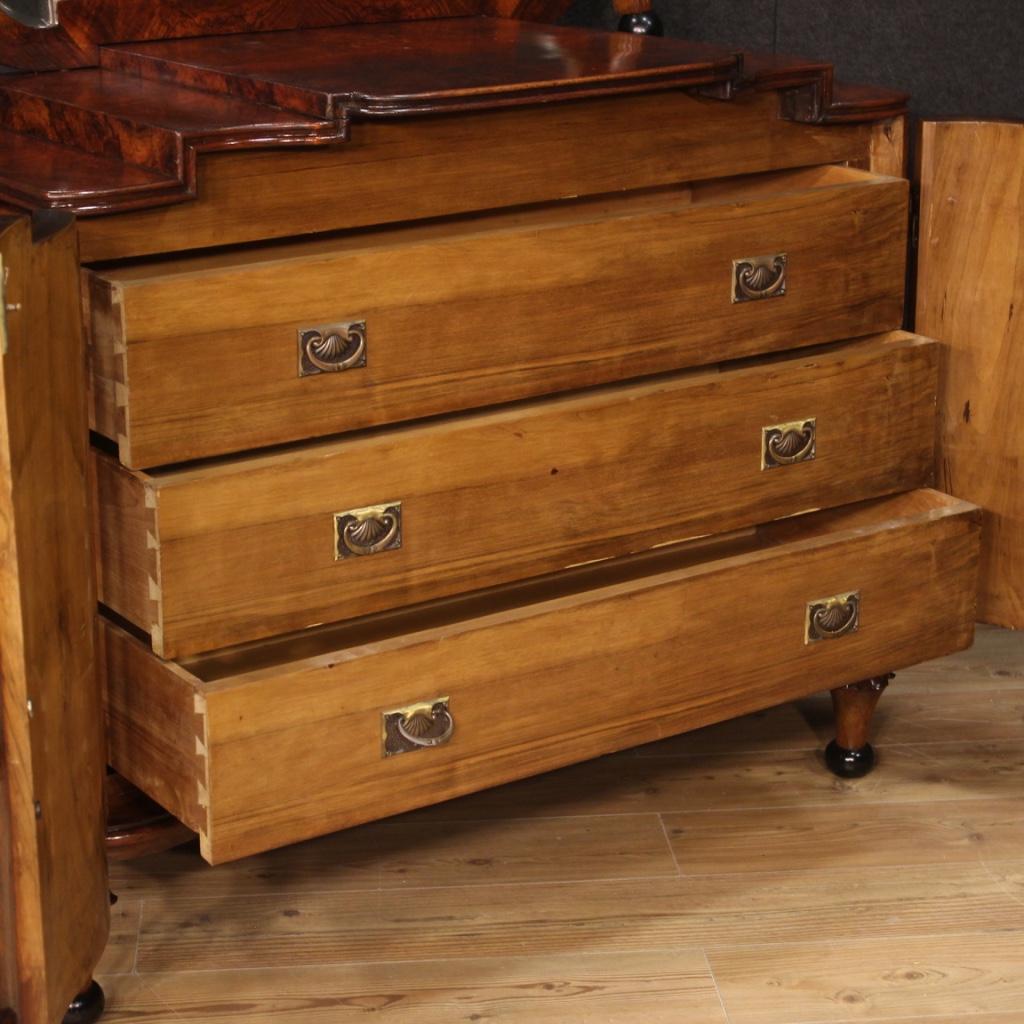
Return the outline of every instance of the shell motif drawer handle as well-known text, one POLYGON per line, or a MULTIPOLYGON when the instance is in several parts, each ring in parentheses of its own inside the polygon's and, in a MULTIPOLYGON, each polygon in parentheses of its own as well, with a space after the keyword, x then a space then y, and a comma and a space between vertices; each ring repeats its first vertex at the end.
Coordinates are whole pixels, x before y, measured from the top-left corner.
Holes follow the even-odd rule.
POLYGON ((365 321, 358 320, 298 329, 299 359, 299 377, 305 377, 342 371, 367 366, 367 325, 365 321))
POLYGON ((806 419, 762 427, 762 452, 761 469, 766 470, 812 461, 816 458, 816 418, 806 419))
POLYGON ((807 607, 805 643, 810 644, 822 641, 838 639, 858 631, 859 627, 860 599, 860 592, 851 592, 810 602, 807 607))
POLYGON ((781 297, 786 294, 788 256, 784 253, 739 259, 733 262, 733 289, 732 302, 737 303, 748 302, 781 297))
POLYGON ((450 697, 444 696, 428 701, 389 711, 383 713, 383 757, 391 757, 418 750, 442 746, 451 740, 455 730, 455 723, 450 708, 450 697))
POLYGON ((335 515, 335 556, 337 560, 371 555, 402 548, 402 510, 401 501, 380 505, 348 510, 335 515))

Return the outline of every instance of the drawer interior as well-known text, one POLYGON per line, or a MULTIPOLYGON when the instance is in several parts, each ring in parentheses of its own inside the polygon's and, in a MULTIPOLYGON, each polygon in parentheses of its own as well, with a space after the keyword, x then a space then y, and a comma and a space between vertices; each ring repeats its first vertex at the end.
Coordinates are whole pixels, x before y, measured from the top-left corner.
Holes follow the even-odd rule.
POLYGON ((157 660, 142 641, 105 621, 102 631, 112 765, 200 833, 208 860, 226 860, 549 769, 919 662, 970 645, 972 630, 980 513, 972 505, 926 489, 838 510, 806 514, 750 530, 506 587, 174 663, 157 660), (448 697, 458 726, 449 745, 400 757, 381 757, 381 716, 386 710, 443 696, 448 697), (839 639, 810 644, 805 625, 813 602, 856 592, 860 628, 839 639), (284 763, 288 773, 268 771, 266 766, 284 763))

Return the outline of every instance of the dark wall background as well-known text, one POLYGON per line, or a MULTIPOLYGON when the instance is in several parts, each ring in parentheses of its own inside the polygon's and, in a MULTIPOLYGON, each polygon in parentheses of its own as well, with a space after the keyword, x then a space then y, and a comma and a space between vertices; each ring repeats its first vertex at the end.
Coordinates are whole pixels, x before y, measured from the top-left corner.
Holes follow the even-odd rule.
MULTIPOLYGON (((913 112, 919 116, 1024 119, 1024 4, 1019 0, 655 0, 669 35, 756 50, 825 59, 835 63, 841 79, 902 88, 913 95, 913 112)), ((575 24, 612 27, 615 21, 610 0, 576 0, 568 19, 575 24)))

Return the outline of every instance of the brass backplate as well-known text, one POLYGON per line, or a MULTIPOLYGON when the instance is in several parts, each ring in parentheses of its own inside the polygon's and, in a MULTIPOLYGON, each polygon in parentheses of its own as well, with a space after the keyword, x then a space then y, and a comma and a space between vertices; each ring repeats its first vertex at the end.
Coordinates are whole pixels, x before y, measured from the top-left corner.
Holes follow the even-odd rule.
POLYGON ((449 696, 440 696, 429 700, 421 701, 402 707, 382 712, 382 757, 388 758, 415 751, 441 746, 449 742, 454 732, 454 721, 451 713, 449 696))
POLYGON ((402 502, 397 501, 348 510, 334 514, 334 543, 336 560, 367 556, 401 548, 403 543, 402 520, 402 502))
POLYGON ((769 255, 750 257, 734 260, 732 267, 731 298, 733 303, 744 303, 784 297, 787 290, 788 256, 785 252, 769 255))
POLYGON ((859 630, 861 597, 858 590, 808 602, 806 610, 805 625, 805 644, 809 644, 836 639, 853 634, 859 630))
POLYGON ((817 453, 816 418, 810 417, 804 419, 762 427, 761 459, 761 470, 768 470, 815 460, 817 453))
POLYGON ((307 377, 338 372, 365 367, 367 363, 367 322, 361 319, 341 321, 331 324, 302 327, 297 329, 298 345, 298 377, 307 377))

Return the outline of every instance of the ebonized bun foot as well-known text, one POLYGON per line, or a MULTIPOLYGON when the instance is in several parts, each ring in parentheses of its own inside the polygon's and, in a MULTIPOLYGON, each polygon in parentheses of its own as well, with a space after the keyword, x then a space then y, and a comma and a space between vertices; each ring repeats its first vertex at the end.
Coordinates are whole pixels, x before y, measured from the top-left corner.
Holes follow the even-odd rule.
POLYGON ((661 19, 654 11, 628 14, 622 16, 618 25, 618 31, 628 33, 655 36, 664 36, 664 27, 661 19))
POLYGON ((93 1024, 102 1016, 105 1006, 105 995, 99 984, 94 981, 71 1002, 61 1024, 93 1024))
POLYGON ((869 744, 854 750, 846 749, 833 740, 826 746, 825 757, 827 766, 836 776, 846 779, 860 778, 868 774, 873 768, 875 764, 875 753, 873 747, 869 744))

